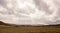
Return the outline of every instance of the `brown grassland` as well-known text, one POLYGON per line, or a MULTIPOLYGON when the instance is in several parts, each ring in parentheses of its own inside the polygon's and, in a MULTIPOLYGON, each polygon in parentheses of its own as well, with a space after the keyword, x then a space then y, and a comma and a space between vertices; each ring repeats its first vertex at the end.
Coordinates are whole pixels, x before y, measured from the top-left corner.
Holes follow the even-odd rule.
POLYGON ((7 25, 3 23, 0 23, 0 33, 60 33, 60 25, 55 25, 51 26, 53 25, 47 26, 17 26, 7 25))

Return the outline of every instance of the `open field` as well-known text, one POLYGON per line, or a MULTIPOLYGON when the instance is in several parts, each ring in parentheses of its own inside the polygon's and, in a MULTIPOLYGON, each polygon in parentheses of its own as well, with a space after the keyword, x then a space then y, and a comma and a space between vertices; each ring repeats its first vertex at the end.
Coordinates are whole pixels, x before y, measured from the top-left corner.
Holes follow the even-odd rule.
POLYGON ((38 27, 32 26, 12 26, 0 25, 0 33, 60 33, 60 25, 54 26, 36 26, 38 27))
POLYGON ((5 24, 0 21, 0 33, 60 33, 60 25, 56 25, 44 26, 27 26, 21 25, 23 26, 17 26, 5 24))

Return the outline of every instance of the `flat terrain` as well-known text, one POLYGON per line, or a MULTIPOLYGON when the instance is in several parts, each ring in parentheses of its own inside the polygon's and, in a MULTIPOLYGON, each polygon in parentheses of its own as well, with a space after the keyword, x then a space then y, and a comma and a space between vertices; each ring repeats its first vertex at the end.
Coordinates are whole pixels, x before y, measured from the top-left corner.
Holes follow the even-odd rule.
POLYGON ((2 24, 1 26, 0 24, 0 33, 60 33, 60 25, 52 26, 11 26, 2 24))

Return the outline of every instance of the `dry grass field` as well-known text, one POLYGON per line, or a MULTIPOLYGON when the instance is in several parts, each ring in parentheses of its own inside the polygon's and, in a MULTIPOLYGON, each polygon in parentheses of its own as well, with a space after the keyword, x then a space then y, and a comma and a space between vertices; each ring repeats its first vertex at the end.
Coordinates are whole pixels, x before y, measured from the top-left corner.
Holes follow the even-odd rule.
POLYGON ((0 23, 0 33, 60 33, 60 25, 59 25, 51 26, 53 25, 49 26, 13 26, 2 23, 0 23))

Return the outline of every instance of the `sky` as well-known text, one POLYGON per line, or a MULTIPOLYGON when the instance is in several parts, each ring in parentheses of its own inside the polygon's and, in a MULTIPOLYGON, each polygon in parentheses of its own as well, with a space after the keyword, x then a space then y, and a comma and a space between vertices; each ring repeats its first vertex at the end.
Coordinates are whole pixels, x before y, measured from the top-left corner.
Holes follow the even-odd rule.
POLYGON ((15 25, 51 25, 51 24, 60 24, 60 14, 59 14, 60 13, 59 9, 60 10, 59 6, 60 7, 59 5, 60 4, 59 1, 56 1, 56 0, 0 0, 0 21, 3 21, 4 23, 7 23, 7 24, 15 24, 15 25), (58 3, 59 3, 59 4, 58 3))

